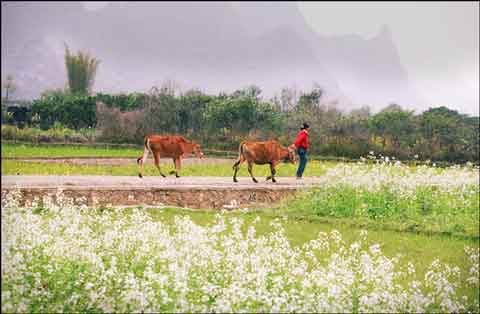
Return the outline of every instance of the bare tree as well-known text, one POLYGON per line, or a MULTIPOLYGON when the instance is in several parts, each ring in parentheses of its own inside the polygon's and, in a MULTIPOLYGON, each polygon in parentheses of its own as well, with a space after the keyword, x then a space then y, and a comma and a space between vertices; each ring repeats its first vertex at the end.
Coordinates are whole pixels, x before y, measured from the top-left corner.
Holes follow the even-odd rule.
POLYGON ((181 84, 178 82, 172 79, 166 79, 162 84, 160 88, 160 93, 163 94, 173 96, 177 95, 181 93, 181 84))
POLYGON ((371 110, 369 106, 367 105, 365 105, 361 107, 360 108, 352 109, 350 113, 350 116, 355 118, 358 119, 368 119, 371 115, 371 110))
POLYGON ((298 92, 296 88, 294 87, 285 87, 281 89, 280 96, 281 110, 285 112, 295 108, 298 102, 298 92))
POLYGON ((9 96, 16 91, 17 87, 14 81, 13 75, 9 74, 8 74, 2 83, 2 88, 5 92, 4 102, 8 102, 9 96))

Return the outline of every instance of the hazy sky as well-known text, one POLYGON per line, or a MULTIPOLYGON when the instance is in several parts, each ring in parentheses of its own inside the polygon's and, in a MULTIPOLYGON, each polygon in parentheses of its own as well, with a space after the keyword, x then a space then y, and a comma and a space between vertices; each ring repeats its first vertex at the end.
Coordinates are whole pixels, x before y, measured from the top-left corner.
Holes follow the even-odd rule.
POLYGON ((441 105, 458 108, 460 112, 479 115, 479 2, 299 2, 298 6, 309 24, 314 30, 323 35, 333 35, 358 34, 365 38, 370 38, 377 34, 383 25, 389 26, 402 62, 406 68, 412 83, 416 86, 424 98, 434 106, 441 105))
MULTIPOLYGON (((479 115, 479 2, 333 2, 297 2, 298 7, 308 23, 314 30, 322 35, 330 36, 350 34, 357 34, 367 39, 377 35, 383 25, 388 25, 402 62, 406 69, 412 84, 417 88, 423 98, 433 106, 446 105, 465 113, 479 115)), ((96 9, 104 7, 107 2, 91 2, 86 4, 89 8, 96 9)))

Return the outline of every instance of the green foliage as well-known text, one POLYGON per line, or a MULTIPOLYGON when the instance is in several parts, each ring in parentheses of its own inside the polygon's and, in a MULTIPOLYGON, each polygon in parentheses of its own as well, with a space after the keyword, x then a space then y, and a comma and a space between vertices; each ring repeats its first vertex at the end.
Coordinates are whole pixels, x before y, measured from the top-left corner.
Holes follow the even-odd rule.
POLYGON ((204 121, 203 113, 210 102, 212 102, 215 97, 204 94, 200 92, 190 91, 180 97, 178 104, 178 108, 177 112, 179 127, 179 133, 189 135, 202 134, 205 128, 204 121))
POLYGON ((352 115, 342 116, 326 131, 329 140, 322 146, 321 153, 323 155, 336 156, 348 156, 351 158, 359 158, 363 156, 367 156, 370 151, 375 150, 373 144, 369 142, 370 135, 368 127, 368 118, 351 114, 352 115))
POLYGON ((478 139, 480 126, 478 117, 470 117, 462 115, 455 111, 442 106, 437 108, 432 108, 422 114, 419 119, 420 129, 424 145, 420 146, 419 152, 423 155, 427 155, 436 160, 460 160, 465 161, 476 155, 478 160, 479 148, 479 144, 478 139))
POLYGON ((1 109, 1 123, 4 124, 10 124, 14 122, 13 115, 13 113, 7 111, 5 107, 2 104, 1 109))
MULTIPOLYGON (((309 93, 301 93, 297 102, 295 93, 284 89, 281 96, 268 101, 261 99, 261 89, 253 85, 229 94, 222 93, 217 96, 209 95, 193 89, 177 96, 172 88, 152 88, 149 93, 137 93, 112 95, 100 93, 94 96, 84 96, 59 90, 47 91, 37 100, 33 102, 32 111, 27 118, 26 124, 39 125, 43 130, 50 129, 57 120, 68 128, 90 130, 88 135, 80 131, 86 139, 114 143, 134 143, 140 145, 147 134, 179 134, 197 142, 210 149, 235 151, 242 140, 261 140, 275 139, 284 145, 292 145, 304 121, 310 124, 310 155, 355 158, 364 157, 371 151, 403 160, 413 159, 456 162, 479 161, 479 117, 470 117, 444 107, 433 108, 419 115, 393 104, 373 116, 367 106, 347 113, 341 111, 333 105, 323 103, 323 90, 317 86, 309 93), (104 103, 100 108, 96 103, 104 103)), ((7 113, 2 112, 2 123, 10 121, 7 113)))
POLYGON ((179 128, 179 122, 178 124, 179 117, 178 113, 179 113, 178 99, 173 96, 172 94, 160 93, 155 92, 148 96, 144 112, 144 118, 141 122, 144 128, 144 135, 156 133, 156 134, 167 133, 177 133, 177 128, 179 128))
POLYGON ((97 101, 100 101, 109 107, 114 107, 119 108, 122 112, 126 111, 130 111, 138 109, 144 106, 146 99, 147 95, 143 93, 118 94, 114 95, 101 93, 97 93, 95 96, 97 101))
POLYGON ((258 137, 265 139, 270 136, 280 127, 280 112, 269 103, 261 102, 254 97, 240 94, 238 97, 218 98, 208 104, 204 113, 205 123, 209 128, 209 132, 224 136, 245 137, 259 133, 258 137))
POLYGON ((298 108, 297 106, 297 111, 310 111, 314 110, 320 105, 320 101, 322 97, 323 94, 323 90, 317 87, 318 88, 314 88, 311 92, 302 94, 299 99, 298 108))
POLYGON ((391 106, 375 115, 369 120, 369 124, 372 134, 380 136, 382 139, 382 148, 384 152, 396 155, 398 157, 407 157, 404 155, 409 155, 410 151, 401 150, 401 148, 409 149, 414 144, 415 128, 415 124, 413 118, 413 112, 403 110, 399 107, 391 106), (386 145, 388 140, 391 145, 386 145))
POLYGON ((40 119, 40 127, 44 130, 52 127, 55 122, 59 122, 69 128, 75 129, 77 130, 81 128, 95 127, 96 123, 96 101, 95 97, 57 92, 45 94, 39 99, 33 101, 32 108, 32 115, 38 115, 40 119))

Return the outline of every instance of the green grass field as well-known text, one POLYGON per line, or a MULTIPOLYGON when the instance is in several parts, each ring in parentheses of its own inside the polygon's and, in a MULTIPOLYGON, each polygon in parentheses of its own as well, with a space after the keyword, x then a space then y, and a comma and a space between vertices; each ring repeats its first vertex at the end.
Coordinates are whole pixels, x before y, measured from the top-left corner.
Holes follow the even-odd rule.
MULTIPOLYGON (((34 174, 45 175, 100 175, 135 176, 139 173, 136 159, 144 152, 140 149, 124 148, 99 148, 75 146, 44 146, 8 144, 3 144, 1 149, 2 157, 28 158, 33 157, 41 157, 45 158, 54 157, 119 157, 132 158, 131 164, 119 166, 101 165, 78 165, 54 163, 28 162, 9 160, 2 160, 2 174, 11 174, 30 175, 34 174)), ((226 164, 194 166, 183 165, 180 175, 185 176, 233 176, 232 164, 226 164)), ((327 168, 333 166, 335 162, 327 162, 311 161, 305 173, 306 176, 321 176, 327 168)), ((277 168, 277 176, 295 176, 296 165, 281 163, 277 168)), ((144 175, 151 176, 158 176, 159 172, 153 164, 153 159, 150 155, 145 166, 144 175)), ((256 165, 253 170, 256 177, 267 177, 270 173, 269 165, 260 166, 256 165)), ((173 162, 161 162, 162 171, 166 173, 174 169, 173 162)), ((245 163, 239 171, 238 176, 249 176, 245 163)))
POLYGON ((102 148, 73 145, 60 146, 17 144, 6 144, 2 143, 1 148, 1 153, 2 157, 82 157, 133 157, 137 158, 141 156, 143 152, 140 148, 136 149, 132 148, 102 148))
MULTIPOLYGON (((1 170, 4 175, 12 174, 29 175, 35 174, 42 175, 102 175, 125 176, 134 176, 138 175, 138 167, 135 159, 132 159, 131 165, 77 165, 62 163, 27 162, 11 160, 2 160, 1 170)), ((183 165, 179 175, 184 176, 233 176, 232 164, 222 163, 215 165, 183 165)), ((320 176, 334 163, 329 163, 313 161, 309 164, 304 174, 307 176, 320 176)), ((296 165, 282 163, 276 167, 278 177, 287 176, 292 177, 295 175, 296 165)), ((270 169, 268 165, 256 165, 253 169, 254 176, 261 178, 270 175, 270 169)), ((160 176, 158 171, 150 158, 144 168, 144 175, 149 176, 160 176)), ((174 169, 173 162, 161 163, 162 172, 167 173, 174 169)), ((249 176, 246 164, 241 166, 238 176, 249 176)))

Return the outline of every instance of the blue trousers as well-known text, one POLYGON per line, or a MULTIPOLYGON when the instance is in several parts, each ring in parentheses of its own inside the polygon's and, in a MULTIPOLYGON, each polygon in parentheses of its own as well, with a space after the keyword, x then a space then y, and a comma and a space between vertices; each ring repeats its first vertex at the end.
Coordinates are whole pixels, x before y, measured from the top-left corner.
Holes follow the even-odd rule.
POLYGON ((307 152, 305 148, 301 147, 299 148, 298 148, 297 152, 299 156, 300 160, 299 166, 297 170, 296 175, 298 177, 302 177, 304 171, 307 163, 307 152))

